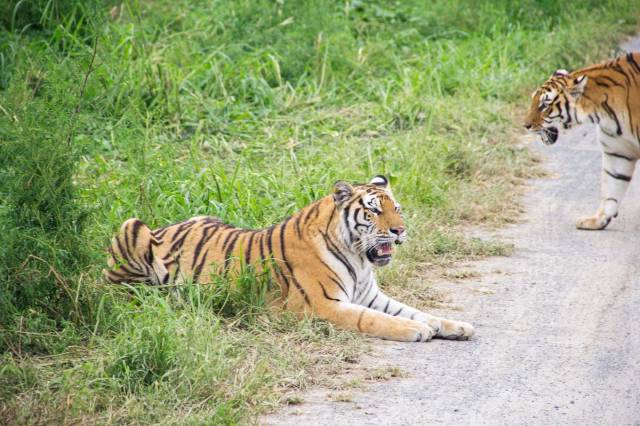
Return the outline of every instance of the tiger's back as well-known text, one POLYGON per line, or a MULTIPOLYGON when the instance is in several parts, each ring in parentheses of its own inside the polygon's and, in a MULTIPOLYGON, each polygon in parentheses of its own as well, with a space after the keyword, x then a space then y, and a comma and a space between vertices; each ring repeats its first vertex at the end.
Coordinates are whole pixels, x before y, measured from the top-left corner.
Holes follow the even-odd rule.
MULTIPOLYGON (((244 265, 250 265, 257 274, 268 268, 280 285, 280 293, 283 298, 287 298, 290 285, 297 285, 286 274, 299 257, 310 250, 305 227, 319 210, 311 206, 281 223, 264 229, 243 229, 226 224, 214 217, 201 216, 153 230, 137 219, 129 219, 122 226, 119 234, 114 237, 110 249, 109 270, 104 271, 106 278, 114 283, 135 281, 156 285, 161 284, 191 282, 204 284, 212 282, 212 274, 225 275, 238 272, 244 265)), ((306 299, 306 292, 299 286, 299 295, 306 299)))

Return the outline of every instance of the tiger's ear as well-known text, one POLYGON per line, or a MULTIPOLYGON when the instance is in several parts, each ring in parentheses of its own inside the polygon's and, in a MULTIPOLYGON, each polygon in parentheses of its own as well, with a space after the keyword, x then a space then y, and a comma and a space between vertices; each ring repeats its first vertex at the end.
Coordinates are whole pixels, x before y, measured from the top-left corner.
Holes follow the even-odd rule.
POLYGON ((588 78, 586 75, 581 75, 576 78, 572 81, 572 85, 568 87, 569 92, 574 99, 580 98, 584 92, 588 78))
POLYGON ((333 197, 336 204, 340 206, 349 200, 353 195, 353 187, 349 184, 343 181, 339 181, 334 184, 334 188, 333 197))
POLYGON ((557 69, 552 75, 552 77, 556 77, 565 76, 569 74, 569 73, 567 70, 563 69, 557 69))
POLYGON ((385 176, 381 175, 377 175, 368 183, 370 184, 384 188, 388 188, 389 186, 389 181, 385 176))

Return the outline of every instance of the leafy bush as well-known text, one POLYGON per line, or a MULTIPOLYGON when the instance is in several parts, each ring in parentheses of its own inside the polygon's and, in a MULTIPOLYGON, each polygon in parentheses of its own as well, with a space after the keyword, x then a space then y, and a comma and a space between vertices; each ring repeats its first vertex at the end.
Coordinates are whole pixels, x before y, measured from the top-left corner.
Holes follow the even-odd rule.
POLYGON ((88 254, 84 249, 83 231, 88 209, 79 202, 74 178, 82 149, 72 139, 77 119, 74 113, 79 98, 70 94, 79 93, 72 81, 65 81, 49 63, 39 63, 27 71, 14 76, 14 83, 6 98, 5 107, 12 111, 11 115, 0 120, 0 178, 3 184, 0 190, 2 205, 0 212, 0 323, 4 328, 15 329, 17 314, 28 309, 35 309, 43 312, 55 322, 73 317, 77 304, 74 300, 75 278, 87 264, 88 254), (47 74, 32 71, 50 67, 47 74))

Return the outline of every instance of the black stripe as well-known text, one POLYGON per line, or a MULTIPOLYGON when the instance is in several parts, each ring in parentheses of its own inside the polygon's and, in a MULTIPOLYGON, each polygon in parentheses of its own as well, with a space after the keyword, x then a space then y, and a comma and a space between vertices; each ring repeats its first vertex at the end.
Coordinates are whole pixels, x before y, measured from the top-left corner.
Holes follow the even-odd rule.
POLYGON ((129 255, 128 251, 126 252, 123 250, 121 242, 119 236, 115 238, 117 245, 117 247, 119 251, 121 256, 125 261, 129 262, 131 261, 129 255))
POLYGON ((133 223, 131 233, 132 231, 133 242, 132 246, 135 250, 136 247, 137 241, 141 227, 144 224, 139 220, 137 220, 133 223))
POLYGON ((206 240, 209 238, 208 229, 205 229, 199 241, 194 250, 192 263, 191 268, 192 269, 194 268, 197 262, 197 260, 206 240))
POLYGON ((368 280, 367 286, 363 289, 360 290, 358 296, 365 296, 364 299, 366 299, 366 296, 369 295, 370 290, 374 287, 373 286, 374 281, 375 280, 372 279, 368 280))
POLYGON ((298 214, 296 217, 295 221, 295 225, 296 233, 299 239, 302 239, 300 224, 300 222, 302 218, 302 214, 298 214))
POLYGON ((179 274, 181 269, 181 265, 180 261, 181 255, 178 255, 175 260, 176 264, 176 268, 174 272, 174 279, 178 277, 178 273, 179 274))
POLYGON ((268 228, 267 233, 267 249, 269 258, 275 258, 273 251, 273 233, 276 225, 273 225, 268 228))
POLYGON ((332 276, 329 277, 342 291, 347 297, 349 296, 342 282, 339 278, 335 271, 325 262, 321 259, 318 259, 322 264, 328 271, 332 276))
POLYGON ((237 238, 237 235, 243 230, 237 228, 230 231, 229 232, 226 236, 223 242, 221 249, 221 251, 225 251, 227 247, 227 246, 233 237, 237 238))
POLYGON ((122 276, 118 275, 113 271, 108 271, 108 275, 107 279, 112 283, 119 284, 128 281, 126 276, 122 276))
POLYGON ((341 300, 330 297, 326 291, 325 287, 324 286, 321 282, 318 281, 318 283, 321 287, 323 292, 324 297, 329 300, 340 302, 341 302, 341 300))
POLYGON ((165 267, 166 268, 173 264, 177 262, 176 258, 171 257, 173 258, 169 259, 163 259, 163 264, 165 267))
POLYGON ((402 311, 404 307, 400 307, 400 309, 395 313, 391 315, 395 316, 399 315, 402 311))
POLYGON ((121 270, 132 276, 141 277, 147 277, 147 275, 140 273, 140 271, 133 270, 129 268, 129 265, 122 265, 118 268, 121 270))
POLYGON ((386 305, 385 306, 383 310, 385 314, 386 312, 387 314, 387 310, 389 306, 391 299, 389 298, 386 305))
POLYGON ((569 123, 571 123, 572 120, 569 108, 569 102, 565 102, 565 109, 567 116, 567 118, 564 123, 566 127, 569 123))
POLYGON ((108 277, 107 277, 109 281, 117 283, 122 282, 120 281, 115 281, 118 280, 122 280, 126 278, 126 275, 122 275, 119 271, 110 270, 106 272, 108 277))
POLYGON ((159 239, 161 239, 164 235, 170 228, 173 225, 169 225, 155 230, 150 233, 155 237, 159 239))
POLYGON ((627 156, 620 154, 604 151, 603 150, 604 154, 618 158, 620 158, 632 162, 630 161, 635 161, 635 160, 627 156))
POLYGON ((605 169, 603 169, 608 175, 615 179, 624 181, 629 182, 631 181, 631 177, 629 176, 624 175, 611 172, 605 169))
POLYGON ((269 258, 273 259, 273 266, 275 269, 276 274, 280 277, 284 285, 283 298, 288 294, 288 290, 290 286, 288 280, 277 263, 275 255, 273 251, 273 233, 275 229, 276 225, 273 225, 268 228, 267 233, 267 246, 269 258))
POLYGON ((171 239, 171 242, 175 241, 179 236, 179 234, 193 224, 193 220, 187 220, 189 221, 182 222, 178 227, 176 231, 173 235, 171 239))
POLYGON ((353 217, 355 224, 354 228, 355 228, 357 231, 359 227, 364 227, 366 231, 367 229, 368 231, 369 227, 366 223, 362 223, 358 221, 357 216, 362 209, 358 208, 354 210, 354 214, 353 217))
POLYGON ((343 217, 344 225, 347 231, 349 239, 349 243, 351 246, 352 242, 352 234, 349 225, 348 216, 349 218, 349 209, 350 205, 346 206, 343 206, 343 217))
POLYGON ((627 61, 629 62, 636 72, 640 73, 640 65, 635 61, 633 53, 628 53, 626 57, 627 61))
MULTIPOLYGON (((200 275, 202 271, 204 264, 206 260, 209 249, 207 248, 204 253, 201 259, 201 260, 195 269, 192 276, 192 281, 197 284, 200 275)), ((177 270, 176 273, 177 275, 177 270)))
POLYGON ((370 302, 367 307, 370 308, 371 308, 374 302, 377 298, 379 294, 379 292, 376 292, 376 294, 372 300, 370 302))
POLYGON ((179 230, 185 223, 192 221, 191 220, 190 218, 189 220, 181 222, 179 222, 167 225, 151 231, 152 235, 153 235, 158 238, 162 238, 166 232, 170 230, 172 228, 178 226, 179 230))
POLYGON ((152 247, 152 239, 150 239, 147 249, 147 251, 145 254, 146 259, 149 265, 151 265, 154 259, 154 257, 152 247))
POLYGON ((189 232, 185 232, 183 236, 179 239, 174 241, 170 247, 168 252, 166 256, 162 259, 165 260, 175 252, 178 247, 182 248, 182 244, 183 245, 186 238, 189 234, 189 232))
POLYGON ((195 266, 202 248, 207 244, 216 233, 220 225, 219 222, 212 225, 206 225, 201 228, 203 230, 203 234, 196 247, 194 251, 191 269, 193 270, 195 266), (207 232, 211 230, 211 233, 207 232))
POLYGON ((285 245, 285 235, 286 227, 291 218, 290 216, 282 223, 280 233, 280 242, 282 257, 282 261, 285 266, 289 272, 291 280, 292 280, 295 286, 302 295, 304 299, 306 304, 310 305, 309 299, 306 293, 295 277, 292 269, 288 261, 286 256, 285 245))
POLYGON ((611 83, 611 84, 615 86, 624 87, 624 86, 616 81, 610 77, 606 76, 600 76, 596 78, 599 79, 604 79, 611 83))
POLYGON ((124 244, 128 251, 131 251, 131 247, 129 243, 129 232, 130 226, 128 226, 124 231, 124 244))
POLYGON ((253 240, 257 232, 257 231, 253 230, 255 231, 251 231, 251 234, 249 240, 245 249, 245 265, 250 265, 251 263, 252 246, 253 240))
POLYGON ((331 254, 343 264, 354 281, 356 281, 356 275, 355 271, 353 267, 347 259, 340 253, 338 248, 335 245, 330 239, 327 234, 321 232, 326 244, 327 248, 331 254))
MULTIPOLYGON (((346 290, 343 285, 340 281, 332 277, 329 277, 341 290, 348 298, 348 294, 346 291, 346 290)), ((333 272, 332 270, 331 272, 333 272)))
POLYGON ((609 116, 615 121, 617 128, 616 132, 618 135, 622 135, 622 132, 621 127, 616 114, 615 113, 611 108, 609 105, 607 100, 605 100, 602 104, 603 107, 609 116))
POLYGON ((325 233, 327 233, 329 232, 329 228, 332 222, 336 212, 337 208, 338 207, 334 205, 333 209, 330 216, 326 226, 325 233))
POLYGON ((266 233, 263 229, 262 231, 261 229, 259 238, 260 258, 260 262, 261 264, 264 263, 265 259, 264 248, 264 242, 266 233))
MULTIPOLYGON (((616 138, 616 135, 612 134, 605 130, 601 127, 598 129, 604 134, 612 138, 616 138)), ((607 144, 601 141, 600 141, 602 145, 608 146, 607 144)))
MULTIPOLYGON (((289 277, 304 299, 305 303, 311 307, 311 302, 309 301, 309 297, 300 284, 293 273, 293 270, 289 264, 289 262, 287 259, 287 255, 284 244, 285 239, 284 234, 287 229, 287 225, 291 219, 291 217, 287 217, 280 227, 280 250, 282 253, 282 262, 289 272, 289 277)), ((287 276, 283 273, 281 273, 282 277, 286 280, 287 276)))
POLYGON ((623 68, 619 65, 617 61, 610 65, 610 69, 611 69, 623 75, 627 84, 631 83, 630 82, 628 75, 626 73, 623 68))
POLYGON ((304 219, 303 224, 306 224, 310 219, 313 213, 314 219, 318 217, 319 213, 320 204, 320 200, 312 205, 304 219))
POLYGON ((224 272, 226 273, 228 269, 233 252, 233 250, 240 235, 245 233, 241 230, 238 230, 238 232, 235 232, 233 236, 229 242, 228 246, 225 252, 224 259, 224 272))

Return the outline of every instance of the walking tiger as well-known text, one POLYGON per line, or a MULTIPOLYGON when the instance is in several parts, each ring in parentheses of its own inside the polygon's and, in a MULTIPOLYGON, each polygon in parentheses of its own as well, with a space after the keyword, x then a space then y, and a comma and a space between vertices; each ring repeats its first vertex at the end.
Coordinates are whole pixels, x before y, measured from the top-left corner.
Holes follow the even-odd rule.
POLYGON ((636 163, 640 155, 640 53, 629 53, 609 61, 570 72, 558 70, 541 86, 532 95, 532 101, 525 120, 525 128, 540 135, 543 142, 549 145, 555 143, 558 138, 559 126, 567 129, 586 122, 594 123, 597 128, 599 142, 603 151, 601 186, 601 203, 594 215, 579 218, 576 225, 579 229, 602 230, 617 216, 620 205, 632 178, 636 163))

